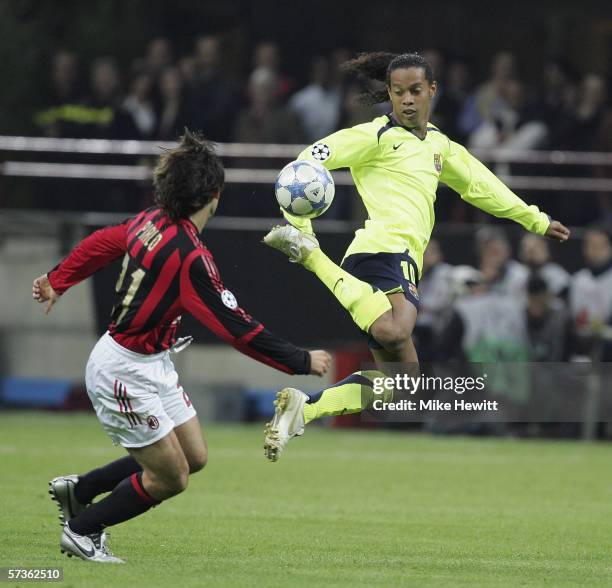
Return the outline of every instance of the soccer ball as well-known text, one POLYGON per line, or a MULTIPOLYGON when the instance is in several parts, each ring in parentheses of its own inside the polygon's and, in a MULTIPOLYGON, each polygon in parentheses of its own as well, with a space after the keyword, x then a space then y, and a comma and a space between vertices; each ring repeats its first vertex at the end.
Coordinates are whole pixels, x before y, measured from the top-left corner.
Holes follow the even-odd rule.
POLYGON ((332 203, 335 191, 334 181, 328 170, 316 161, 298 160, 290 163, 283 168, 277 178, 275 186, 275 193, 278 202, 283 209, 290 214, 306 218, 314 218, 324 213, 332 203))

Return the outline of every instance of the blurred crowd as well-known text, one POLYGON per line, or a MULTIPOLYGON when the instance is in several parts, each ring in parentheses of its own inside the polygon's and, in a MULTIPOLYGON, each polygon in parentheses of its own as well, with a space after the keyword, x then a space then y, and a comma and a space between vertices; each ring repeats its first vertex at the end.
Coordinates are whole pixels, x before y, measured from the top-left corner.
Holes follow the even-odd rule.
MULTIPOLYGON (((92 62, 85 77, 78 54, 62 49, 52 56, 50 66, 50 102, 36 114, 36 124, 46 134, 52 136, 159 139, 174 139, 187 123, 215 141, 242 141, 284 143, 312 142, 339 128, 368 120, 377 113, 356 103, 354 97, 363 90, 359 82, 346 76, 339 66, 353 55, 342 47, 326 55, 313 55, 307 82, 300 72, 286 71, 279 45, 267 40, 256 45, 244 76, 232 74, 224 62, 220 38, 209 35, 196 39, 192 55, 175 56, 170 40, 160 37, 150 41, 144 56, 129 64, 120 63, 109 57, 100 57, 92 62)), ((549 147, 572 150, 605 150, 611 146, 612 111, 609 107, 606 78, 596 73, 575 72, 562 58, 546 58, 537 86, 529 86, 522 79, 512 52, 500 52, 492 57, 489 75, 483 80, 477 80, 469 59, 447 56, 437 49, 421 51, 432 65, 439 90, 434 100, 432 120, 451 137, 472 147, 509 147, 527 149, 549 147)))
POLYGON ((440 244, 433 238, 426 251, 419 293, 422 302, 415 333, 420 359, 424 361, 459 359, 474 362, 558 362, 572 360, 612 361, 612 234, 602 226, 592 225, 586 230, 582 244, 584 268, 572 275, 552 260, 548 240, 530 233, 524 235, 518 247, 518 259, 513 259, 511 246, 503 229, 496 226, 484 226, 475 235, 477 267, 446 264, 440 244))
MULTIPOLYGON (((46 136, 170 140, 176 139, 186 125, 217 142, 310 143, 340 128, 363 122, 390 110, 389 105, 365 106, 354 98, 364 90, 362 82, 346 75, 339 66, 354 54, 343 48, 312 57, 309 72, 296 71, 282 61, 282 49, 273 41, 257 43, 243 68, 230 65, 230 57, 225 55, 220 36, 206 35, 195 39, 192 53, 177 56, 169 39, 161 37, 151 40, 141 57, 130 63, 119 63, 111 57, 99 57, 89 64, 81 63, 78 54, 67 50, 57 51, 51 58, 46 103, 35 113, 34 122, 40 133, 46 136)), ((477 76, 472 62, 467 58, 448 55, 434 48, 421 51, 432 65, 438 84, 431 118, 447 135, 471 148, 553 149, 579 151, 610 151, 612 147, 612 109, 607 91, 608 79, 597 73, 575 71, 561 57, 545 58, 536 84, 526 84, 512 52, 501 52, 492 56, 488 76, 477 76)), ((545 192, 539 194, 530 191, 530 200, 544 205, 548 212, 574 226, 599 221, 612 225, 612 200, 609 193, 575 193, 545 192)), ((551 170, 525 164, 497 164, 495 172, 502 173, 612 178, 612 166, 558 166, 551 170)), ((461 222, 466 209, 458 207, 445 220, 461 222)), ((258 161, 233 161, 228 164, 257 166, 258 161)), ((244 214, 258 214, 256 208, 244 214)))

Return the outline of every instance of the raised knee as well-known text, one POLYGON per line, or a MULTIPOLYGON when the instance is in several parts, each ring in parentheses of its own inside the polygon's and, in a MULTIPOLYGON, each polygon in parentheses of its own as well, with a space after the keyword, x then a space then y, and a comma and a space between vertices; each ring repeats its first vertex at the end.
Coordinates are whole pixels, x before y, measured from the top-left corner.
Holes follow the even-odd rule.
POLYGON ((201 471, 206 466, 208 458, 207 451, 200 454, 191 458, 189 464, 189 469, 191 474, 201 471))
POLYGON ((409 341, 411 333, 406 329, 393 323, 384 323, 381 325, 375 325, 371 332, 374 339, 388 351, 394 353, 400 353, 409 341))
POLYGON ((188 472, 186 471, 175 476, 170 480, 169 489, 173 495, 179 494, 186 490, 188 483, 188 472))
POLYGON ((168 497, 182 493, 188 487, 189 469, 186 462, 183 467, 178 468, 164 477, 163 483, 168 497))

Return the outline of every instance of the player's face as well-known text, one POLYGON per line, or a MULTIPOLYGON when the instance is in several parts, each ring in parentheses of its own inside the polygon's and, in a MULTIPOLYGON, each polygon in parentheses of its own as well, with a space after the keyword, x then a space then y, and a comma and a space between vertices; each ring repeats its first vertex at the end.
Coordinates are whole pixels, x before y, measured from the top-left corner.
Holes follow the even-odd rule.
POLYGON ((430 84, 425 76, 425 71, 422 67, 397 68, 391 72, 390 77, 388 91, 396 120, 402 125, 410 129, 423 128, 427 123, 429 116, 430 104, 436 90, 436 85, 435 81, 430 84))

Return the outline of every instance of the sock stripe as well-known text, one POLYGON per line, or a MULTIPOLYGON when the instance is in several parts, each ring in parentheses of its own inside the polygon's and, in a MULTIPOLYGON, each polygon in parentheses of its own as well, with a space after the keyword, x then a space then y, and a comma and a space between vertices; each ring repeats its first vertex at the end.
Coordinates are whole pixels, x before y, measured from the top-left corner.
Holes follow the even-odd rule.
POLYGON ((315 403, 320 400, 321 397, 324 392, 347 384, 357 384, 371 388, 372 386, 372 381, 360 374, 353 373, 347 377, 330 387, 313 394, 309 394, 309 399, 306 401, 309 403, 315 403))
POLYGON ((154 499, 144 488, 141 481, 141 473, 133 473, 130 478, 132 485, 134 489, 140 497, 146 504, 155 505, 159 504, 160 502, 154 499))

